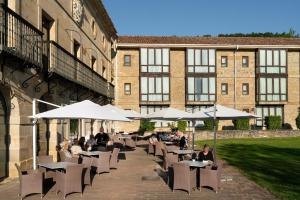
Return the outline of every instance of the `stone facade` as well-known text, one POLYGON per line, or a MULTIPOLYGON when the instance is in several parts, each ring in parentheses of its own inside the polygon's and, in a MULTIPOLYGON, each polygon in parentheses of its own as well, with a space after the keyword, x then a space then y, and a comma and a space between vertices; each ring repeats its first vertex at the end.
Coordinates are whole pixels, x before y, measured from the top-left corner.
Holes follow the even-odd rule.
MULTIPOLYGON (((176 44, 184 39, 181 37, 124 36, 119 37, 117 59, 117 70, 116 85, 117 89, 116 104, 123 108, 139 111, 139 107, 143 105, 164 105, 184 110, 188 106, 212 106, 214 102, 195 101, 191 102, 186 100, 187 92, 187 75, 186 71, 187 53, 187 48, 193 48, 204 49, 209 48, 216 49, 216 103, 226 106, 255 113, 257 106, 274 106, 276 105, 283 106, 283 117, 284 123, 288 123, 295 129, 295 119, 298 114, 298 109, 300 105, 300 90, 299 86, 300 76, 299 44, 295 49, 294 45, 267 45, 235 45, 231 43, 230 47, 225 45, 211 44, 203 44, 193 43, 186 37, 190 43, 186 44, 176 44), (140 67, 139 63, 140 57, 140 48, 170 48, 170 102, 164 102, 160 101, 154 102, 140 102, 140 67), (256 97, 258 91, 256 70, 258 59, 257 53, 259 49, 287 49, 287 79, 288 101, 267 101, 269 102, 258 101, 256 97), (124 82, 132 84, 131 95, 124 95, 124 82), (124 55, 131 55, 131 66, 124 66, 124 55), (222 94, 221 87, 222 83, 228 84, 228 94, 222 94), (221 56, 227 56, 227 67, 221 67, 221 56), (244 83, 249 85, 249 94, 243 94, 242 87, 244 83), (248 67, 242 66, 242 61, 243 57, 248 57, 248 67), (164 41, 170 41, 170 43, 164 43, 164 41)), ((117 126, 117 130, 132 132, 137 131, 140 123, 136 122, 130 126, 124 125, 117 126)), ((221 129, 225 126, 232 126, 232 121, 221 121, 218 128, 221 129)), ((250 120, 250 124, 255 124, 256 120, 250 120)))
MULTIPOLYGON (((89 99, 100 104, 110 103, 113 99, 114 81, 114 54, 113 50, 116 43, 116 31, 101 1, 94 0, 90 1, 62 0, 55 1, 51 0, 32 0, 28 1, 14 0, 8 0, 6 5, 1 10, 1 17, 6 13, 16 13, 7 18, 7 25, 1 24, 1 31, 7 31, 7 38, 6 49, 2 48, 0 57, 1 69, 0 76, 1 80, 0 87, 1 106, 0 139, 0 152, 1 156, 0 169, 0 178, 17 176, 17 172, 13 163, 19 163, 23 169, 32 167, 32 125, 31 120, 28 116, 32 115, 32 98, 41 99, 59 105, 89 99), (26 57, 13 54, 8 48, 15 48, 15 51, 26 51, 24 44, 28 40, 33 40, 36 35, 22 33, 28 30, 22 27, 26 27, 41 35, 42 45, 36 54, 43 61, 37 65, 32 61, 33 57, 26 57), (73 15, 77 10, 72 7, 75 1, 80 3, 83 12, 80 20, 76 21, 73 15), (90 84, 102 84, 96 87, 85 84, 92 77, 94 82, 90 84), (23 42, 23 47, 19 49, 16 42, 20 37, 23 42), (78 75, 74 77, 69 77, 73 70, 78 75), (13 26, 16 33, 10 32, 13 26), (19 25, 14 20, 19 20, 21 25, 19 25)), ((57 158, 56 146, 63 138, 68 139, 70 130, 69 120, 39 120, 37 125, 38 139, 38 155, 50 154, 57 158)), ((92 122, 88 120, 82 120, 78 130, 83 135, 97 132, 102 122, 92 122)), ((45 111, 54 107, 38 103, 37 112, 45 111)), ((35 49, 39 45, 35 42, 30 42, 30 49, 35 49)), ((31 56, 31 53, 25 54, 31 56)))

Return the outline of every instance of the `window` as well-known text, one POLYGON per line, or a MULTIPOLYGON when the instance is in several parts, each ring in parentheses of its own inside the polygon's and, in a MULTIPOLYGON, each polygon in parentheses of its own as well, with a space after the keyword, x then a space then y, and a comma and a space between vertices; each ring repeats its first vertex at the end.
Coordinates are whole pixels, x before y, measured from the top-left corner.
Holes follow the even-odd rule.
POLYGON ((73 54, 76 58, 80 58, 80 43, 75 40, 73 42, 73 54))
POLYGON ((187 68, 188 73, 215 73, 215 49, 187 49, 187 68))
POLYGON ((221 91, 222 95, 228 95, 228 84, 226 83, 222 83, 221 86, 221 91))
POLYGON ((242 56, 242 67, 249 67, 249 57, 247 56, 242 56))
POLYGON ((187 89, 188 91, 187 96, 187 100, 190 101, 215 101, 215 77, 188 77, 187 80, 187 89))
POLYGON ((96 59, 93 55, 91 58, 91 68, 95 71, 97 71, 97 64, 96 59))
POLYGON ((226 56, 221 56, 221 67, 227 67, 228 65, 228 57, 226 56))
POLYGON ((107 75, 106 68, 103 60, 102 63, 102 74, 103 78, 107 79, 106 78, 107 75))
POLYGON ((243 83, 242 86, 242 94, 245 95, 249 95, 249 84, 247 83, 243 83))
POLYGON ((156 76, 158 77, 141 77, 141 101, 169 101, 169 77, 162 77, 156 76))
POLYGON ((131 56, 129 55, 124 55, 124 66, 131 66, 131 56))
POLYGON ((141 72, 159 73, 163 72, 164 73, 168 73, 169 71, 169 49, 167 48, 141 48, 140 51, 140 62, 141 72))
MULTIPOLYGON (((167 106, 159 106, 156 105, 152 106, 141 106, 141 114, 143 115, 150 114, 159 110, 162 110, 167 108, 167 106)), ((155 125, 155 127, 168 127, 168 122, 156 122, 155 125)))
POLYGON ((261 77, 257 79, 258 91, 258 100, 261 101, 286 101, 287 99, 287 81, 285 77, 261 77))
POLYGON ((124 83, 124 94, 126 95, 130 95, 131 93, 131 83, 124 83))
POLYGON ((286 50, 282 50, 274 49, 276 50, 270 49, 266 49, 268 50, 259 50, 258 52, 258 56, 259 58, 257 72, 259 73, 278 74, 283 74, 287 73, 286 66, 287 68, 287 61, 286 54, 287 54, 286 50))
POLYGON ((263 105, 265 106, 257 106, 256 109, 256 115, 260 117, 256 119, 256 125, 259 126, 265 126, 265 117, 268 116, 281 116, 282 124, 284 121, 283 117, 284 107, 282 106, 267 106, 263 105))

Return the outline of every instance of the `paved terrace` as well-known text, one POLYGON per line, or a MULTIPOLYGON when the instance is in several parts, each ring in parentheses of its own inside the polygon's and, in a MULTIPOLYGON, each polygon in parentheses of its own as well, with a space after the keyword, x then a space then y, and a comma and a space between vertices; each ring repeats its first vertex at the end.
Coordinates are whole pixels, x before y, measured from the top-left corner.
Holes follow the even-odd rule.
MULTIPOLYGON (((243 176, 234 168, 225 164, 223 176, 232 178, 232 181, 222 181, 221 185, 222 189, 217 194, 211 190, 203 188, 201 192, 198 190, 192 191, 190 196, 184 191, 175 190, 173 193, 172 191, 165 182, 166 178, 159 164, 161 160, 151 155, 147 155, 143 147, 139 147, 134 151, 130 152, 126 152, 126 161, 123 154, 119 155, 122 159, 119 163, 119 168, 116 170, 111 170, 111 173, 96 175, 93 181, 93 186, 86 186, 84 190, 83 197, 78 193, 71 194, 66 197, 66 199, 102 199, 106 200, 123 199, 129 200, 141 199, 149 200, 188 199, 206 199, 213 200, 218 199, 227 200, 257 200, 261 199, 265 200, 272 199, 277 199, 271 194, 243 176)), ((13 199, 18 199, 18 180, 13 180, 8 183, 2 184, 0 186, 0 199, 12 200, 13 199)), ((52 187, 43 198, 47 200, 53 199, 63 199, 59 193, 59 198, 56 195, 54 187, 52 187)), ((24 198, 28 200, 35 199, 40 199, 40 195, 33 195, 24 198)))

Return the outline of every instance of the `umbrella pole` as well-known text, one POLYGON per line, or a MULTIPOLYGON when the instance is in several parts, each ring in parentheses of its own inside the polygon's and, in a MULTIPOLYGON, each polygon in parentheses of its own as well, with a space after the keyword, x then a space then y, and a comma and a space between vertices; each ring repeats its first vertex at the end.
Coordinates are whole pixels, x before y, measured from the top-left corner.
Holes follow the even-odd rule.
MULTIPOLYGON (((33 168, 35 171, 36 167, 36 159, 37 161, 36 154, 36 148, 37 150, 36 144, 37 146, 36 139, 36 124, 37 120, 38 119, 34 118, 32 124, 33 122, 33 127, 32 134, 33 132, 32 138, 33 136, 32 140, 33 144, 33 168)), ((36 114, 36 99, 33 99, 32 106, 32 113, 34 117, 36 114)))
POLYGON ((214 146, 213 144, 214 152, 214 160, 216 160, 216 140, 217 135, 216 131, 217 133, 216 120, 216 103, 214 103, 214 146))
POLYGON ((195 122, 193 119, 192 124, 192 150, 194 150, 195 142, 195 122))

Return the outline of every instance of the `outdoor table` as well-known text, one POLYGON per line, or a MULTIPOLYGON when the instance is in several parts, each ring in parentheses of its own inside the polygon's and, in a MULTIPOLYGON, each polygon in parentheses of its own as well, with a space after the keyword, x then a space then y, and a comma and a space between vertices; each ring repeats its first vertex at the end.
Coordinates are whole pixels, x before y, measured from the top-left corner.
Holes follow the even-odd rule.
POLYGON ((170 141, 165 141, 163 142, 167 145, 171 145, 176 144, 176 142, 170 141))
POLYGON ((42 167, 52 170, 66 169, 69 166, 74 166, 79 164, 68 162, 57 162, 55 163, 41 163, 37 164, 41 167, 42 167))
POLYGON ((179 162, 182 163, 189 165, 191 167, 198 168, 202 168, 210 164, 208 163, 210 162, 195 161, 188 160, 184 160, 179 162))
POLYGON ((174 150, 170 151, 172 152, 179 155, 192 154, 193 152, 193 150, 174 150))
POLYGON ((95 156, 99 156, 100 152, 101 151, 83 151, 79 153, 81 155, 90 157, 95 156))
POLYGON ((125 136, 118 136, 119 139, 131 139, 131 136, 127 136, 123 135, 125 136))

